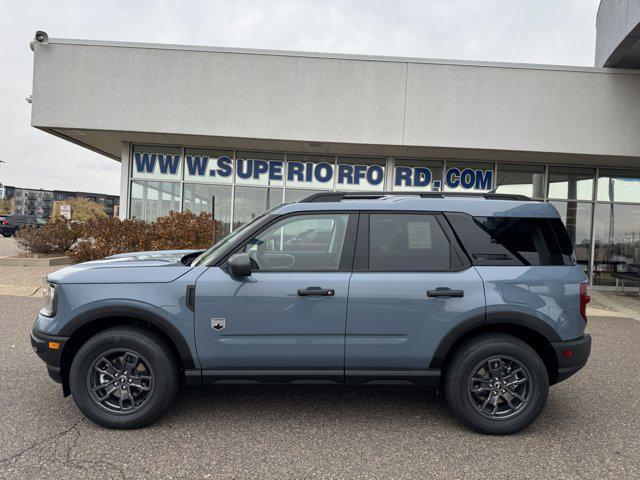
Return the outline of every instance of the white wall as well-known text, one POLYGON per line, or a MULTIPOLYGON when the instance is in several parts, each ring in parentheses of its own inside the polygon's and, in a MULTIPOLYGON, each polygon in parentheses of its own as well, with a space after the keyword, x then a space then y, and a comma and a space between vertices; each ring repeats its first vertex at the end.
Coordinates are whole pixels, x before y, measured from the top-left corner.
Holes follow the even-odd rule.
POLYGON ((417 60, 211 49, 53 40, 47 45, 37 44, 35 50, 32 125, 42 128, 92 129, 99 131, 122 132, 119 141, 131 141, 126 132, 145 132, 167 134, 168 144, 173 134, 358 144, 422 146, 444 148, 469 148, 640 157, 640 74, 581 68, 449 63, 417 60))

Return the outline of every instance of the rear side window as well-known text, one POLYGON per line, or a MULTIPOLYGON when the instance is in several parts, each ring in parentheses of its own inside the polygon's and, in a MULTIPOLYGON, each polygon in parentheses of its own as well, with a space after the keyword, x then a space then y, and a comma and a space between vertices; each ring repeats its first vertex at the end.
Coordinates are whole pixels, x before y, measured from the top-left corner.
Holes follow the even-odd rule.
POLYGON ((435 217, 429 214, 385 214, 370 214, 369 270, 378 271, 445 271, 450 269, 451 263, 451 246, 435 217))
POLYGON ((572 247, 565 228, 559 219, 519 217, 472 217, 466 214, 446 214, 449 220, 475 264, 482 265, 508 265, 531 266, 566 265, 574 263, 572 247))

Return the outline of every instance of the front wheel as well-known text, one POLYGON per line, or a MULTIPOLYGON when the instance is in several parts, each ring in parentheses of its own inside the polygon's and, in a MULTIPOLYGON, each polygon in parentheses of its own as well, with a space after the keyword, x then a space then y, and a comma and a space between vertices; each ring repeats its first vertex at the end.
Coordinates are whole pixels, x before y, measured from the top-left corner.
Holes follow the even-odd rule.
POLYGON ((447 367, 445 381, 445 394, 447 402, 455 416, 468 427, 478 432, 489 434, 510 434, 515 433, 530 425, 537 417, 545 406, 548 393, 548 375, 542 359, 528 344, 513 336, 500 333, 490 333, 480 335, 466 342, 457 349, 447 367))
POLYGON ((71 392, 75 402, 84 415, 94 422, 104 427, 123 429, 143 427, 153 422, 163 414, 175 397, 178 386, 178 371, 175 359, 166 342, 152 332, 140 328, 128 327, 116 327, 101 332, 90 338, 79 350, 72 363, 69 376, 71 392))

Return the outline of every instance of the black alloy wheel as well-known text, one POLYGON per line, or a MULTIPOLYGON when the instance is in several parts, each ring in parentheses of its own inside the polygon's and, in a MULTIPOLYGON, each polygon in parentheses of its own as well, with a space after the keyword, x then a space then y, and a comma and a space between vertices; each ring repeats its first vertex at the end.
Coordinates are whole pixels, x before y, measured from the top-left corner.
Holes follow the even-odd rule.
POLYGON ((484 359, 474 367, 472 376, 469 380, 469 398, 475 409, 482 415, 490 419, 502 419, 512 417, 524 409, 529 399, 531 391, 530 384, 530 375, 527 369, 514 358, 505 356, 497 356, 484 359))
POLYGON ((110 413, 121 414, 129 414, 140 410, 147 404, 154 392, 154 375, 149 363, 142 355, 134 351, 126 349, 115 349, 104 353, 94 361, 91 368, 87 373, 87 386, 91 393, 91 398, 96 404, 110 413))

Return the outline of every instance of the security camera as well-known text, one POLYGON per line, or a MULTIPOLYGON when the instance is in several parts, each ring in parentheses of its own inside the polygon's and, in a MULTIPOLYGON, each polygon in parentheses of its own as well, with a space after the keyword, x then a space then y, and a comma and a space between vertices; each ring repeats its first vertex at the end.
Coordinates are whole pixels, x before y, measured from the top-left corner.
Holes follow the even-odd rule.
POLYGON ((39 43, 45 45, 47 45, 49 41, 49 37, 47 33, 43 31, 38 30, 35 34, 34 40, 30 43, 31 50, 33 51, 34 49, 34 45, 35 43, 39 43))

